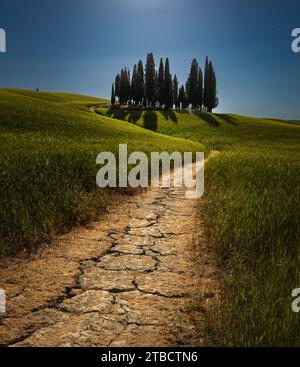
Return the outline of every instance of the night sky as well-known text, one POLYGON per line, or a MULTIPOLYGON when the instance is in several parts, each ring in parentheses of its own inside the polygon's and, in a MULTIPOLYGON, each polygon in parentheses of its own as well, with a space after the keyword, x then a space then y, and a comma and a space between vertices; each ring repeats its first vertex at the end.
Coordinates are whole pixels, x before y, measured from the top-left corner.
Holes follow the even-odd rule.
POLYGON ((0 87, 6 87, 74 92, 102 97, 110 97, 110 89, 116 73, 124 66, 132 67, 141 57, 144 61, 148 52, 153 51, 158 68, 160 57, 170 57, 171 72, 177 74, 180 83, 185 83, 192 58, 196 57, 202 66, 206 55, 212 59, 217 73, 220 105, 217 111, 259 116, 266 116, 290 119, 300 119, 300 55, 291 51, 292 29, 300 27, 300 0, 273 1, 209 0, 57 0, 1 0, 0 11, 0 27, 7 32, 7 54, 0 53, 0 87))

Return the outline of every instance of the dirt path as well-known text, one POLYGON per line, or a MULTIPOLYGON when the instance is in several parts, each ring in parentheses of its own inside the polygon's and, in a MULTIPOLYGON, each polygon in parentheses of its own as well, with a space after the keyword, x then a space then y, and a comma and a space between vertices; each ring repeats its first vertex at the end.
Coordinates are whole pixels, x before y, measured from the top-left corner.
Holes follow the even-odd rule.
POLYGON ((94 113, 98 113, 96 112, 97 108, 110 108, 111 106, 111 104, 106 103, 104 104, 94 105, 89 107, 89 110, 94 113))
POLYGON ((58 239, 56 243, 27 258, 10 258, 2 261, 0 273, 0 285, 7 293, 7 314, 0 322, 0 344, 22 346, 199 346, 203 344, 203 328, 206 311, 214 301, 217 287, 209 248, 201 241, 202 227, 198 201, 185 199, 183 189, 169 188, 165 189, 150 189, 112 206, 108 214, 88 229, 77 229, 58 239))

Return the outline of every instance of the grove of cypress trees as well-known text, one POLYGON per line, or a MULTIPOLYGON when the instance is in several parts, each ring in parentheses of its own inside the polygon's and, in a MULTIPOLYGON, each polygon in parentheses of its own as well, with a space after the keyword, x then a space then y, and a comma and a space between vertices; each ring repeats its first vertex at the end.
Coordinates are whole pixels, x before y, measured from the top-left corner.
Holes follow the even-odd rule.
POLYGON ((176 74, 173 80, 170 71, 169 59, 166 57, 165 65, 161 58, 158 72, 156 71, 153 53, 148 53, 144 71, 143 62, 140 60, 137 65, 135 64, 133 70, 132 79, 130 79, 130 72, 128 68, 122 69, 120 73, 116 76, 111 96, 111 100, 115 105, 117 96, 121 105, 133 102, 133 105, 154 107, 156 103, 167 108, 179 108, 180 103, 184 109, 191 105, 193 110, 198 109, 210 112, 218 106, 219 101, 217 95, 217 83, 216 74, 212 62, 206 57, 205 64, 204 75, 195 57, 191 63, 189 76, 186 84, 179 89, 179 84, 176 74))

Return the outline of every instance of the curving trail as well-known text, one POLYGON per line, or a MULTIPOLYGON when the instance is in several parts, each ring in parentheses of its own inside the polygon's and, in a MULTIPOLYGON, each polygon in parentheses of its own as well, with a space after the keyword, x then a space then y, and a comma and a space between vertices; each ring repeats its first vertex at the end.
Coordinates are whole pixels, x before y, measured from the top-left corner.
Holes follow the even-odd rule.
POLYGON ((209 248, 202 239, 202 224, 198 201, 185 199, 183 189, 176 188, 158 189, 153 188, 121 200, 119 204, 113 204, 107 214, 89 228, 79 228, 57 239, 56 243, 29 257, 9 258, 1 262, 0 285, 7 293, 7 314, 0 322, 0 344, 14 346, 199 346, 204 344, 204 320, 207 312, 216 300, 217 283, 209 248))

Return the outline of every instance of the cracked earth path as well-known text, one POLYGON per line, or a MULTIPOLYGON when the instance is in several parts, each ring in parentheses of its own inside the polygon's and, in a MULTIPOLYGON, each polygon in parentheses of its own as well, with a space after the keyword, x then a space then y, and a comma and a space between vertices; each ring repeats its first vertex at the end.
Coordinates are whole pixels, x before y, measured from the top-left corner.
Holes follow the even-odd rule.
POLYGON ((215 301, 217 292, 217 283, 211 253, 202 236, 203 229, 198 200, 185 199, 185 188, 152 188, 113 204, 100 221, 85 229, 77 228, 70 233, 60 237, 51 245, 28 257, 7 258, 1 261, 0 285, 7 293, 7 314, 0 321, 0 345, 6 346, 201 346, 204 342, 204 323, 206 314, 215 301))

